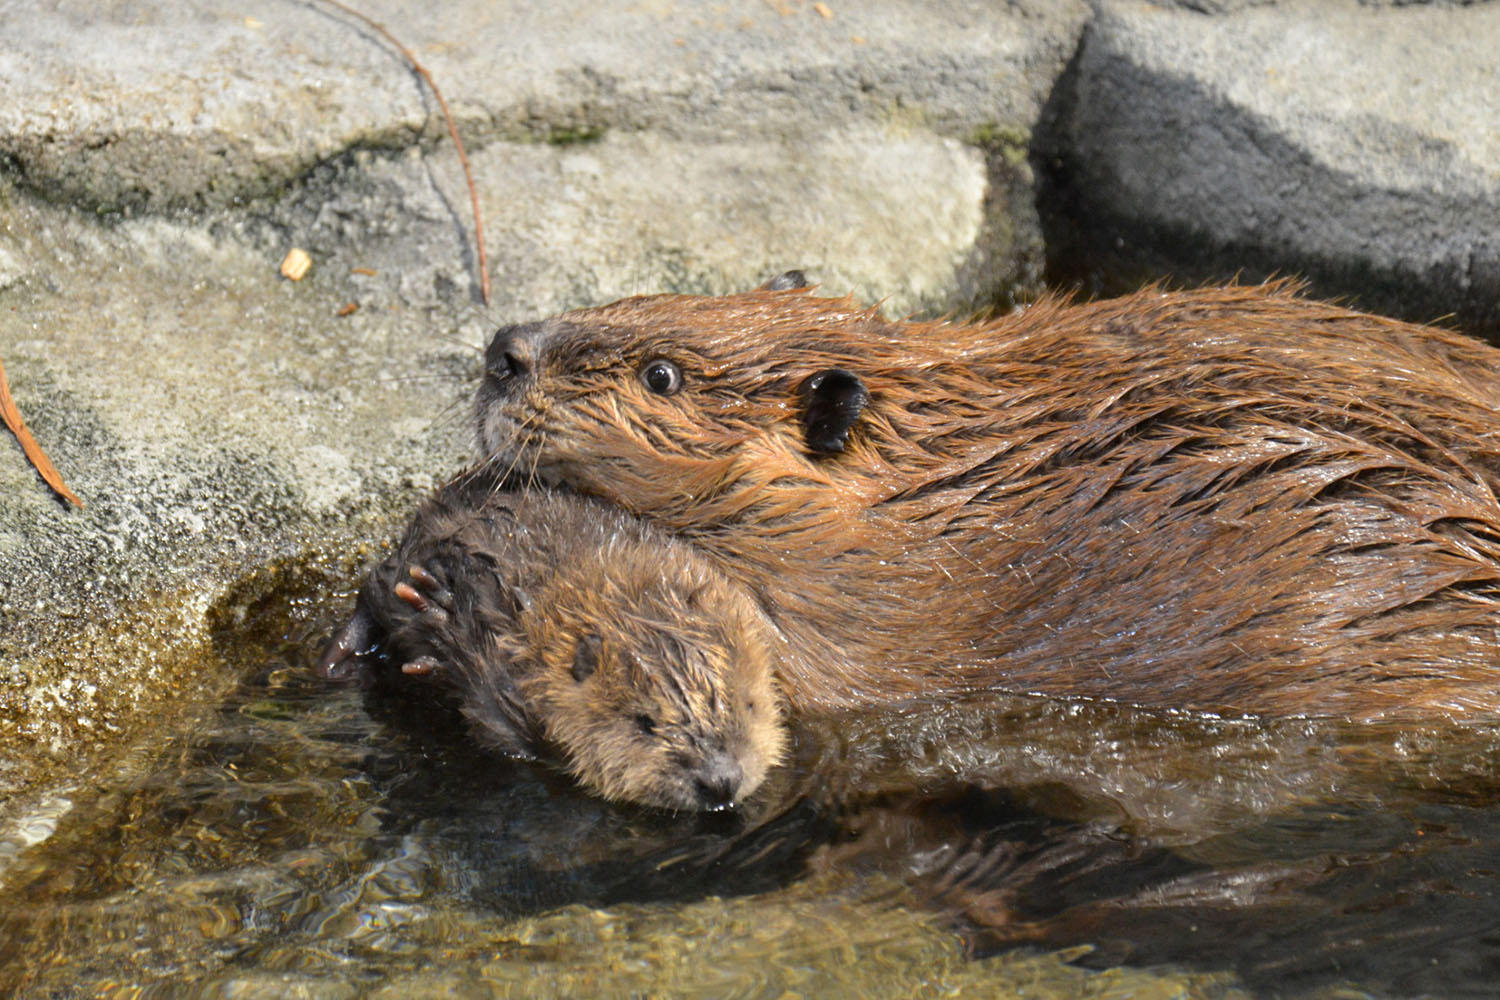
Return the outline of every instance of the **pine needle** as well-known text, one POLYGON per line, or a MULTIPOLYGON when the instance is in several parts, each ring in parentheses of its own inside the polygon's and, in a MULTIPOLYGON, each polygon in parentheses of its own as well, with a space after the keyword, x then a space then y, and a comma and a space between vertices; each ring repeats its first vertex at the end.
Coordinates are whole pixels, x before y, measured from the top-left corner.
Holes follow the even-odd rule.
POLYGON ((85 505, 65 484, 57 471, 28 429, 11 395, 3 364, 0 364, 0 418, 18 440, 26 457, 48 485, 58 494, 79 508, 85 505))

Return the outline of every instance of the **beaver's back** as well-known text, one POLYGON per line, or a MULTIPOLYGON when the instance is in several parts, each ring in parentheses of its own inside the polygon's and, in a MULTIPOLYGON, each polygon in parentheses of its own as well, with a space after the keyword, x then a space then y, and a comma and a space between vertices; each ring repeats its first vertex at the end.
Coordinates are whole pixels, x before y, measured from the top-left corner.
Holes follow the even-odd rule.
POLYGON ((957 549, 995 613, 980 643, 993 658, 974 675, 1035 690, 1118 698, 1148 704, 1238 709, 1276 714, 1494 713, 1500 706, 1500 509, 1495 497, 1500 369, 1495 350, 1452 334, 1363 315, 1287 296, 1234 289, 1178 295, 1147 293, 1122 301, 1043 310, 1019 318, 996 365, 998 379, 1029 385, 1003 400, 984 429, 1004 446, 940 486, 929 481, 871 512, 904 520, 950 491, 954 519, 933 547, 957 549))

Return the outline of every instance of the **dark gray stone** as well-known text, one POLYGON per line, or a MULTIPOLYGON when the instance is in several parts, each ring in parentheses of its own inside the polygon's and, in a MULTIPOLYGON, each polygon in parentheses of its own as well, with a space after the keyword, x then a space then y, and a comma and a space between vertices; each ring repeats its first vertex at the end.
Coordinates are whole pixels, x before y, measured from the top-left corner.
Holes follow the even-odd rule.
POLYGON ((1054 94, 1036 158, 1047 180, 1049 261, 1054 276, 1119 291, 1146 276, 1169 273, 1188 283, 1276 272, 1306 274, 1321 294, 1355 296, 1365 306, 1422 321, 1453 312, 1467 329, 1500 333, 1500 131, 1500 88, 1494 52, 1500 51, 1500 6, 1378 7, 1343 1, 1233 6, 1220 16, 1126 0, 1102 0, 1067 76, 1054 94))

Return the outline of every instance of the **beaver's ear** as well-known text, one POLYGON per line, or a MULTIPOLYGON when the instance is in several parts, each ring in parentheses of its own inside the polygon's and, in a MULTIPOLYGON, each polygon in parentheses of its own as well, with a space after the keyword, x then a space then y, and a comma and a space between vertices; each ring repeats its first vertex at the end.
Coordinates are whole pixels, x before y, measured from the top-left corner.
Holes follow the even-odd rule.
POLYGON ((807 288, 811 284, 805 273, 799 269, 794 269, 782 273, 770 279, 760 286, 757 290, 772 291, 780 291, 807 288))
POLYGON ((801 383, 797 390, 802 406, 802 421, 807 449, 816 454, 835 454, 844 451, 849 433, 869 401, 869 394, 860 378, 849 370, 834 368, 816 372, 801 383))
POLYGON ((575 646, 574 657, 571 671, 575 681, 582 683, 595 673, 598 667, 602 640, 599 635, 590 633, 582 637, 575 646))

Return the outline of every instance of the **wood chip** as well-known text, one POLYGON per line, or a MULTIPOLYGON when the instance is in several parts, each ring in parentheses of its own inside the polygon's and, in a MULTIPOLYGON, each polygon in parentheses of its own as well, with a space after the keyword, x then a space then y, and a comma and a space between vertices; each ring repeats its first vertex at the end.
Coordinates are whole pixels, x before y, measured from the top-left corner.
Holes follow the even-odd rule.
POLYGON ((307 253, 299 248, 294 247, 288 251, 280 266, 280 275, 292 281, 299 281, 309 272, 312 262, 307 253))
POLYGON ((342 306, 337 312, 337 316, 342 317, 346 317, 359 310, 359 304, 354 302, 349 302, 342 306))
POLYGON ((821 16, 825 19, 833 19, 833 12, 825 3, 819 2, 813 3, 813 9, 821 16))

